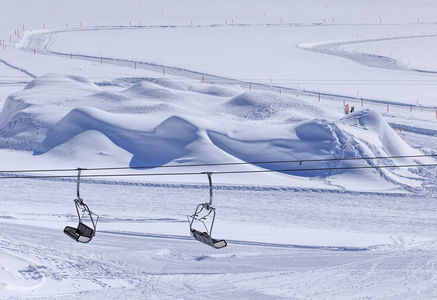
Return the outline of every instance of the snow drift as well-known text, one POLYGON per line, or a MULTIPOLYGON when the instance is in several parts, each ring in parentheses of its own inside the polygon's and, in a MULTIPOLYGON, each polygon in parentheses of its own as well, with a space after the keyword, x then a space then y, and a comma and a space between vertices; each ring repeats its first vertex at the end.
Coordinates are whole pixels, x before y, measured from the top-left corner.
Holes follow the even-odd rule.
MULTIPOLYGON (((129 166, 135 166, 196 163, 248 162, 260 168, 278 170, 288 175, 328 179, 334 184, 337 176, 351 171, 331 169, 359 166, 376 166, 379 162, 372 161, 336 160, 362 157, 412 155, 420 154, 399 138, 379 113, 369 110, 361 111, 339 119, 337 114, 292 97, 266 92, 242 92, 236 87, 186 84, 171 80, 147 80, 127 82, 118 91, 102 89, 86 78, 56 74, 49 74, 31 81, 23 91, 9 96, 0 115, 0 143, 6 146, 12 139, 18 148, 31 151, 36 155, 49 155, 60 158, 65 156, 78 163, 84 159, 84 153, 108 167, 116 162, 129 161, 129 166), (294 161, 287 163, 256 163, 272 161, 294 161)), ((417 185, 421 178, 406 170, 362 171, 361 176, 384 178, 386 182, 402 186, 417 185)), ((394 164, 400 162, 388 158, 383 164, 394 164)), ((411 159, 402 162, 414 163, 411 159)))

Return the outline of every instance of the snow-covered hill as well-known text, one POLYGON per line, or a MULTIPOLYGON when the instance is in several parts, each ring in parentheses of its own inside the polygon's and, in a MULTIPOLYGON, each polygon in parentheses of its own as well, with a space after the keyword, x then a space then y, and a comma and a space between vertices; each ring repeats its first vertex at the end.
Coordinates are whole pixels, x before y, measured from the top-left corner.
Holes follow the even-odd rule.
MULTIPOLYGON (((0 116, 1 145, 6 148, 12 140, 15 148, 33 152, 36 162, 42 157, 54 157, 58 162, 68 157, 64 167, 113 167, 120 163, 134 167, 149 166, 207 164, 247 162, 294 161, 314 161, 303 163, 263 164, 258 166, 265 169, 278 170, 297 169, 286 173, 295 176, 311 177, 322 183, 354 189, 341 175, 350 172, 340 170, 322 171, 299 171, 298 169, 312 169, 375 165, 382 163, 371 161, 331 161, 334 159, 422 155, 398 136, 379 113, 372 110, 361 110, 347 116, 295 97, 270 92, 244 91, 237 87, 217 86, 205 83, 183 84, 174 80, 144 80, 108 90, 105 86, 99 87, 86 78, 59 74, 49 74, 34 79, 21 91, 8 96, 0 116), (324 163, 317 160, 328 159, 324 163)), ((382 170, 378 172, 360 170, 359 178, 380 182, 379 187, 372 185, 358 187, 360 191, 392 190, 397 186, 404 188, 419 186, 424 179, 407 170, 382 170)), ((286 175, 287 179, 277 181, 277 185, 282 185, 287 180, 291 186, 301 186, 302 181, 286 175)), ((401 160, 403 164, 431 161, 424 159, 413 158, 401 160)), ((383 164, 400 164, 400 160, 386 159, 383 164)), ((257 169, 246 165, 244 170, 257 169)), ((209 166, 209 171, 219 170, 209 166)))
POLYGON ((437 143, 436 64, 432 60, 436 34, 436 1, 389 0, 385 1, 197 1, 72 1, 44 0, 3 2, 0 23, 0 173, 2 188, 0 211, 0 299, 216 299, 432 299, 437 297, 435 268, 437 249, 435 223, 437 173, 435 167, 415 165, 436 163, 437 143), (186 215, 192 215, 197 205, 211 200, 206 172, 212 172, 213 204, 217 211, 212 237, 226 239, 228 247, 218 250, 192 239, 186 215), (97 234, 89 244, 76 243, 61 232, 65 226, 77 226, 78 218, 73 200, 78 194, 98 217, 97 234), (83 168, 79 194, 76 181, 77 168, 83 168), (353 113, 345 114, 344 105, 355 108, 353 113), (355 159, 365 157, 384 157, 380 159, 355 159))

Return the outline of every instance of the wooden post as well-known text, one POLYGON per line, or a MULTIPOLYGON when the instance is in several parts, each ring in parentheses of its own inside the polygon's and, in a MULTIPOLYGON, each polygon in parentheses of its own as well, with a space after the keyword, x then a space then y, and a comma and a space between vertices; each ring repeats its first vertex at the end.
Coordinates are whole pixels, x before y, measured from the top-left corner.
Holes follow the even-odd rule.
POLYGON ((361 97, 361 106, 363 106, 363 99, 361 97))
POLYGON ((102 56, 101 58, 101 65, 102 63, 102 56))
POLYGON ((72 58, 72 51, 70 57, 71 55, 71 60, 72 58))
POLYGON ((12 143, 12 147, 11 145, 12 152, 14 149, 13 140, 12 143))
POLYGON ((410 104, 410 112, 412 112, 412 104, 410 104))
POLYGON ((389 104, 387 104, 387 112, 389 112, 389 104))
POLYGON ((165 76, 165 67, 163 67, 163 76, 165 76))
POLYGON ((136 69, 136 61, 134 64, 134 69, 136 69))
POLYGON ((320 98, 321 96, 319 92, 318 96, 318 100, 320 103, 320 98))
POLYGON ((249 89, 251 92, 251 82, 249 82, 249 89))
POLYGON ((280 95, 282 92, 280 87, 279 90, 280 95))
POLYGON ((205 82, 204 75, 202 75, 202 82, 204 83, 205 82))

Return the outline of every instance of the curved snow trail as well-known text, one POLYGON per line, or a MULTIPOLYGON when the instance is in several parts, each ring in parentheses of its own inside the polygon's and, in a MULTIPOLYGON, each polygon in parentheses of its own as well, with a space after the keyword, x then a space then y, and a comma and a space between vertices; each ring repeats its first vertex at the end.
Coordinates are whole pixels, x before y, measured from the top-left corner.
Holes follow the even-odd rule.
MULTIPOLYGON (((79 59, 97 63, 102 63, 131 68, 135 65, 137 69, 142 69, 158 73, 162 73, 165 68, 165 74, 198 80, 203 80, 206 82, 216 84, 237 84, 246 89, 253 89, 265 91, 277 92, 280 88, 284 94, 302 95, 308 95, 326 97, 334 97, 341 102, 343 99, 355 101, 356 97, 329 93, 321 93, 317 91, 298 89, 276 85, 272 85, 248 82, 241 80, 225 77, 210 74, 166 65, 148 62, 141 62, 133 60, 114 58, 106 56, 97 56, 58 52, 50 49, 55 40, 55 35, 63 33, 77 31, 77 32, 86 31, 115 30, 132 30, 156 28, 185 28, 193 26, 133 26, 129 27, 125 26, 107 26, 105 27, 95 27, 64 30, 38 30, 25 32, 21 41, 16 44, 16 48, 31 52, 35 52, 40 54, 79 59)), ((238 25, 226 25, 227 26, 283 26, 320 26, 323 24, 315 23, 313 24, 289 24, 279 25, 275 24, 267 25, 250 25, 246 24, 238 25)), ((195 26, 196 27, 217 27, 225 25, 211 25, 195 26)))
MULTIPOLYGON (((266 26, 270 27, 274 26, 279 27, 290 26, 294 27, 299 26, 320 26, 323 24, 317 23, 311 24, 286 24, 282 25, 274 24, 251 25, 247 24, 222 25, 176 26, 104 26, 63 30, 38 30, 25 32, 21 41, 16 44, 16 47, 25 51, 36 52, 40 54, 51 55, 80 59, 92 62, 110 64, 130 68, 134 67, 158 73, 162 73, 164 69, 166 74, 203 81, 214 84, 236 84, 245 89, 253 89, 264 91, 277 92, 280 88, 282 93, 295 95, 328 98, 337 101, 356 101, 357 97, 335 93, 321 92, 315 90, 311 90, 258 83, 254 83, 236 79, 214 75, 182 68, 149 62, 144 62, 127 59, 114 58, 106 56, 97 56, 58 52, 50 49, 56 39, 56 35, 68 32, 72 32, 110 30, 132 30, 156 28, 210 28, 224 26, 232 26, 236 27, 241 26, 266 26)), ((420 35, 397 36, 339 41, 320 42, 300 44, 296 46, 305 50, 337 56, 355 61, 368 66, 386 69, 433 74, 437 74, 437 72, 417 69, 407 67, 395 60, 387 57, 363 53, 353 53, 337 49, 340 46, 349 44, 382 41, 408 38, 435 37, 437 34, 424 34, 420 35)), ((409 104, 378 99, 360 98, 369 103, 394 105, 402 107, 409 107, 409 104)), ((437 110, 437 105, 426 109, 437 110)))
POLYGON ((0 62, 9 67, 13 69, 21 72, 25 74, 30 77, 34 78, 38 77, 37 76, 24 69, 13 65, 2 59, 0 59, 0 62))
MULTIPOLYGON (((270 243, 262 242, 257 242, 237 240, 230 240, 226 239, 227 243, 230 244, 261 247, 284 248, 289 248, 302 249, 315 250, 338 251, 367 251, 375 247, 380 247, 385 245, 378 245, 367 247, 360 247, 338 246, 321 246, 309 245, 287 244, 270 243)), ((99 231, 99 233, 116 235, 140 237, 149 238, 170 239, 175 240, 183 240, 196 241, 190 236, 171 235, 165 234, 141 233, 136 232, 114 231, 99 231)))
POLYGON ((374 42, 394 40, 416 38, 436 37, 437 34, 423 34, 421 35, 417 35, 395 36, 352 40, 319 42, 299 44, 298 47, 302 49, 324 54, 332 55, 351 60, 369 67, 393 70, 409 71, 433 74, 437 74, 437 71, 433 71, 411 68, 408 67, 396 60, 385 56, 359 52, 352 52, 339 49, 341 46, 354 44, 374 42))

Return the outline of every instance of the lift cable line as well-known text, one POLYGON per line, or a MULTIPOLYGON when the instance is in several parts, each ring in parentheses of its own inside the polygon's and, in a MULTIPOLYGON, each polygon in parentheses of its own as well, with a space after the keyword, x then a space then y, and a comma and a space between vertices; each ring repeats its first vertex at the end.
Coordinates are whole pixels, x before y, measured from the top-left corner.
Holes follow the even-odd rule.
MULTIPOLYGON (((418 167, 437 167, 437 163, 432 164, 416 164, 394 165, 365 166, 345 167, 335 167, 313 168, 284 169, 276 169, 272 170, 268 169, 258 170, 242 170, 209 172, 209 173, 218 175, 223 174, 243 174, 258 173, 289 172, 316 171, 350 170, 371 169, 405 168, 418 167)), ((205 172, 175 172, 169 173, 142 173, 120 174, 90 174, 80 176, 83 178, 92 178, 115 177, 125 177, 158 176, 184 176, 205 174, 205 172)), ((78 176, 74 175, 22 175, 8 176, 2 175, 0 179, 27 179, 50 178, 74 178, 78 176)))
MULTIPOLYGON (((273 164, 300 163, 301 164, 311 162, 322 162, 343 161, 366 160, 398 159, 409 158, 414 158, 437 157, 437 154, 430 154, 428 155, 420 155, 398 156, 385 156, 367 157, 322 159, 296 160, 265 161, 243 162, 215 163, 196 164, 174 165, 156 165, 144 166, 122 167, 112 167, 90 168, 81 168, 81 170, 94 171, 121 170, 134 169, 147 169, 170 168, 200 167, 219 166, 248 165, 273 164)), ((76 172, 79 168, 66 168, 64 169, 40 169, 18 170, 0 170, 0 173, 12 173, 55 172, 76 172)), ((59 176, 62 177, 77 177, 75 176, 59 176)))

